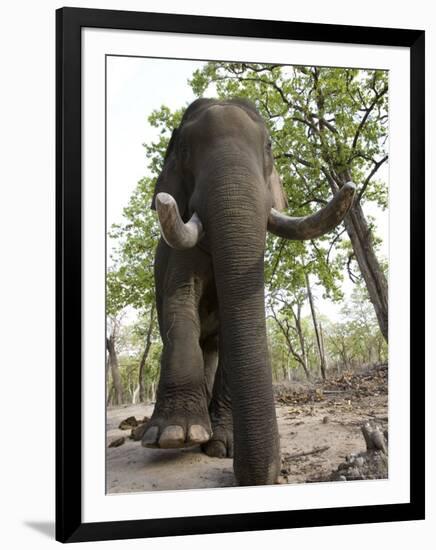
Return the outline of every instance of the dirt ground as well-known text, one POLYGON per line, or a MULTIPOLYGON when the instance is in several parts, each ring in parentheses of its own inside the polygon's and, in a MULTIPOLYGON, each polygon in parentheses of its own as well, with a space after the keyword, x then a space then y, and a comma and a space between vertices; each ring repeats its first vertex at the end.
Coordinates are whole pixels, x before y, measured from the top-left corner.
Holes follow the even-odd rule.
MULTIPOLYGON (((281 441, 282 465, 282 483, 301 483, 327 480, 329 476, 348 455, 364 451, 366 447, 360 426, 367 421, 374 421, 387 429, 387 367, 381 370, 369 370, 358 375, 342 375, 325 383, 280 385, 275 387, 277 416, 281 441)), ((222 459, 210 458, 197 448, 170 450, 149 449, 142 447, 140 443, 129 438, 130 430, 119 430, 120 422, 132 416, 139 420, 152 415, 153 405, 142 404, 108 408, 107 417, 107 445, 123 436, 125 440, 120 446, 107 448, 107 493, 125 493, 164 490, 222 487, 234 485, 232 459, 222 459)))

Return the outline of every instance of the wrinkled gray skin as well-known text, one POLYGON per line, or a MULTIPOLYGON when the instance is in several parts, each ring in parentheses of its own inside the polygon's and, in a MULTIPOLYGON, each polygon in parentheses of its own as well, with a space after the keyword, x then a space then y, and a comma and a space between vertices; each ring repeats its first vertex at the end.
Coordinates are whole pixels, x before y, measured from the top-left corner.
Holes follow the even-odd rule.
POLYGON ((186 111, 180 127, 173 132, 162 172, 157 182, 152 208, 156 207, 156 195, 162 191, 174 196, 184 223, 196 212, 203 224, 205 235, 193 248, 182 250, 171 249, 162 238, 158 244, 155 262, 155 278, 159 326, 163 344, 160 377, 155 408, 141 443, 147 447, 174 448, 201 444, 208 456, 234 457, 234 474, 239 485, 274 484, 277 480, 280 468, 279 440, 272 388, 272 378, 267 349, 264 297, 264 273, 263 266, 268 215, 272 207, 282 211, 286 202, 278 175, 274 168, 269 136, 263 121, 252 104, 244 100, 224 101, 201 99, 194 102, 186 111))

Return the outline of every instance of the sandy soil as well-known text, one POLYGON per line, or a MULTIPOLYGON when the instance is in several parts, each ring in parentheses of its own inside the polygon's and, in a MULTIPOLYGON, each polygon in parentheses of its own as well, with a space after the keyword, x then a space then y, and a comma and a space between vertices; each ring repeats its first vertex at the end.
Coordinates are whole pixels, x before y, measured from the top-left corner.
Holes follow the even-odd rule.
MULTIPOLYGON (((387 394, 376 392, 369 396, 341 390, 314 390, 300 398, 296 393, 284 397, 279 393, 277 400, 277 412, 283 460, 282 481, 286 483, 302 483, 325 479, 351 453, 366 450, 360 427, 365 421, 375 419, 387 427, 387 394), (288 456, 313 450, 321 447, 329 447, 325 451, 298 457, 288 456)), ((121 436, 125 436, 125 442, 118 447, 107 448, 107 493, 123 493, 183 489, 223 487, 234 485, 232 459, 217 459, 208 457, 197 448, 174 450, 147 449, 128 437, 131 432, 118 429, 120 422, 131 415, 139 419, 152 414, 153 404, 125 406, 109 409, 107 417, 107 436, 108 444, 121 436)))

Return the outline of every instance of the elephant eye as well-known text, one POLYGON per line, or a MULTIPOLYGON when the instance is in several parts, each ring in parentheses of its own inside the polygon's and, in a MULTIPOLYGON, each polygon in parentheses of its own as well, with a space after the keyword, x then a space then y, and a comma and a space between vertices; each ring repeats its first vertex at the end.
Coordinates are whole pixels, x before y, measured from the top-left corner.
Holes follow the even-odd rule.
POLYGON ((272 144, 271 139, 268 139, 266 144, 266 148, 267 150, 271 150, 272 146, 272 144))

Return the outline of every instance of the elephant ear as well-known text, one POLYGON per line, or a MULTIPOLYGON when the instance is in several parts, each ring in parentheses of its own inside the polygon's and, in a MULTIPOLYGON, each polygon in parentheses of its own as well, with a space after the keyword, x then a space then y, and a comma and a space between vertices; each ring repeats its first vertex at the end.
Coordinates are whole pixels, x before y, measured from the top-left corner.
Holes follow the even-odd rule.
POLYGON ((272 198, 272 206, 278 211, 283 211, 288 206, 288 202, 280 177, 274 165, 270 177, 270 187, 272 198))
POLYGON ((178 169, 175 151, 175 146, 178 130, 177 128, 173 130, 164 159, 164 164, 161 172, 156 182, 155 189, 151 204, 151 209, 156 211, 156 195, 161 192, 164 192, 169 194, 176 200, 180 214, 183 218, 187 203, 186 195, 182 179, 178 169))

